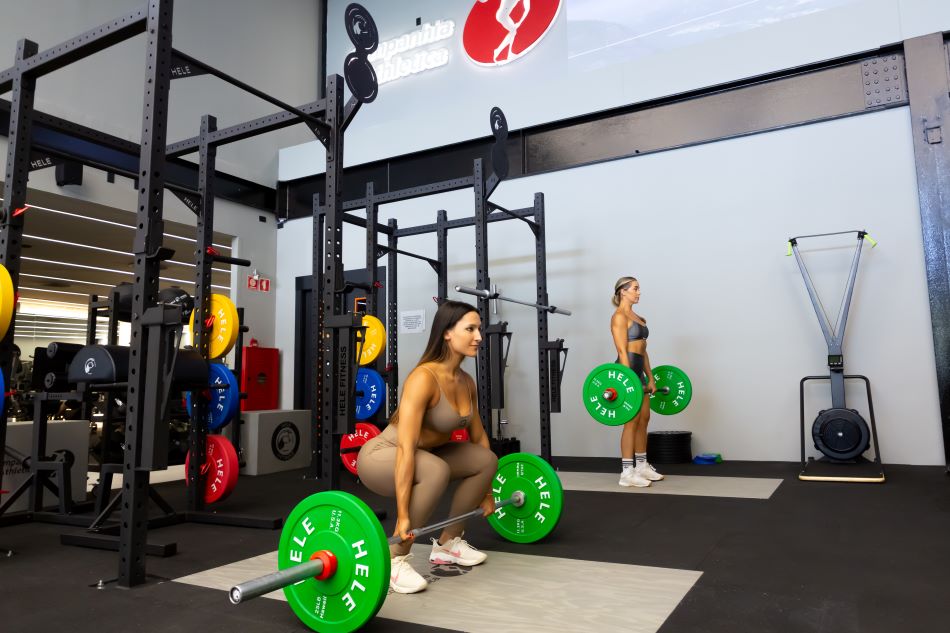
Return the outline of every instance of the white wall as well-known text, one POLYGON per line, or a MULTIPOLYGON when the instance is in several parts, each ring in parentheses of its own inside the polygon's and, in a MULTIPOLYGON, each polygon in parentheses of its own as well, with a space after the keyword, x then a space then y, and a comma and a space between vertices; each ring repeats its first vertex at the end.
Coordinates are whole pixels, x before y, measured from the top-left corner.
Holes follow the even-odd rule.
MULTIPOLYGON (((456 22, 456 36, 437 45, 450 48, 448 65, 380 86, 379 98, 362 109, 347 131, 345 164, 352 165, 488 136, 488 112, 492 106, 501 105, 513 130, 671 95, 862 52, 926 34, 950 29, 950 3, 943 0, 784 0, 765 3, 734 3, 706 0, 700 2, 617 3, 607 0, 563 0, 562 10, 550 32, 527 55, 500 67, 477 66, 466 58, 461 42, 462 28, 475 0, 416 0, 396 3, 385 0, 366 0, 362 2, 375 18, 382 41, 415 31, 415 18, 431 23, 443 18, 456 22), (596 41, 627 41, 622 50, 609 46, 597 49, 596 41), (585 49, 597 52, 580 56, 585 49)), ((316 141, 282 150, 279 180, 299 178, 324 171, 323 147, 316 141)), ((352 48, 343 28, 344 0, 330 0, 328 15, 328 73, 342 73, 343 60, 352 48)))
MULTIPOLYGON (((173 39, 176 48, 295 106, 317 99, 320 46, 318 3, 311 0, 276 0, 264 3, 251 0, 176 1, 174 8, 173 39)), ((34 106, 41 111, 139 143, 144 82, 144 34, 39 79, 34 106)), ((12 66, 18 39, 27 38, 39 43, 40 52, 124 14, 147 6, 146 0, 34 0, 30 2, 5 2, 0 23, 0 70, 12 66)), ((202 76, 172 81, 168 135, 171 142, 197 136, 202 114, 216 115, 221 128, 278 111, 276 107, 210 76, 202 76)), ((219 170, 273 187, 277 175, 277 148, 310 140, 314 136, 301 125, 224 147, 217 152, 219 170)))
MULTIPOLYGON (((563 386, 563 413, 553 415, 553 450, 556 455, 613 456, 618 452, 619 429, 597 426, 584 411, 579 394, 588 370, 615 357, 608 329, 613 280, 625 274, 639 277, 644 295, 637 310, 648 319, 651 332, 649 351, 653 364, 675 363, 691 375, 696 393, 688 411, 672 419, 655 416, 650 428, 692 430, 694 452, 715 451, 732 460, 798 460, 798 382, 802 376, 826 373, 826 348, 795 261, 785 256, 785 241, 793 235, 866 228, 881 244, 863 252, 845 343, 847 371, 868 375, 872 381, 883 457, 887 463, 943 464, 943 454, 909 112, 899 109, 517 180, 502 184, 492 199, 509 208, 529 207, 535 190, 546 193, 549 290, 552 303, 574 310, 573 317, 550 316, 551 338, 564 338, 570 350, 563 386)), ((529 309, 502 303, 500 316, 514 332, 507 379, 510 430, 528 451, 539 451, 534 313, 529 309)), ((526 226, 514 221, 489 225, 490 275, 508 296, 534 298, 533 240, 526 226)), ((311 221, 304 219, 289 222, 277 237, 278 315, 293 315, 293 278, 310 273, 311 221)), ((834 320, 852 251, 833 241, 801 244, 811 273, 834 320)), ((446 208, 451 218, 472 216, 472 192, 464 191, 382 207, 381 218, 396 216, 402 227, 432 222, 437 209, 446 208)), ((399 273, 399 306, 404 310, 424 308, 431 323, 435 278, 424 263, 402 258, 399 273)), ((449 285, 474 283, 474 230, 457 229, 449 237, 449 285)), ((363 230, 346 226, 344 266, 363 268, 363 230)), ((400 335, 401 381, 419 356, 426 335, 400 335)), ((828 387, 816 384, 807 391, 807 432, 818 410, 831 405, 828 387)), ((400 239, 401 248, 434 255, 436 242, 432 236, 400 239)), ((868 418, 861 389, 848 388, 849 404, 868 418)), ((277 346, 292 350, 293 330, 277 331, 277 346)), ((281 406, 292 406, 292 384, 284 380, 281 406)), ((292 355, 284 353, 283 373, 293 372, 292 355)))

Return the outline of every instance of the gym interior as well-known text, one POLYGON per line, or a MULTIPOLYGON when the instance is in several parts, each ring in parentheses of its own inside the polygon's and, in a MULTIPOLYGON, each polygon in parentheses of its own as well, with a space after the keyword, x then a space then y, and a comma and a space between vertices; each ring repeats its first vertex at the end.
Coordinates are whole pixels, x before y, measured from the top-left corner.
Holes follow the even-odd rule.
POLYGON ((601 0, 273 0, 88 0, 73 2, 4 2, 0 24, 0 150, 6 157, 0 213, 0 447, 0 621, 8 631, 384 631, 886 632, 946 630, 950 531, 950 150, 942 125, 950 116, 950 4, 940 0, 718 0, 624 3, 601 0), (453 511, 467 476, 455 474, 424 523, 408 520, 409 494, 429 474, 399 455, 406 437, 429 457, 470 449, 498 460, 481 504, 453 511), (372 487, 364 467, 369 449, 395 451, 395 496, 372 487), (438 318, 465 301, 474 344, 463 354, 438 318), (479 561, 439 560, 444 534, 464 525, 464 550, 479 561), (431 426, 443 398, 459 426, 450 433, 431 426), (417 375, 433 367, 430 401, 417 375), (428 357, 433 340, 452 353, 428 357))

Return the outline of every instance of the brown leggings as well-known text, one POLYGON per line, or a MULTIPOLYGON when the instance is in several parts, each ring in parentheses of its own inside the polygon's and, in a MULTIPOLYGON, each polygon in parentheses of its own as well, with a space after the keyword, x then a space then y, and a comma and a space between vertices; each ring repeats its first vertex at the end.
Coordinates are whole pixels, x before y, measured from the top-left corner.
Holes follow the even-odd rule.
MULTIPOLYGON (((469 442, 451 442, 429 450, 419 449, 415 450, 415 470, 409 505, 409 520, 412 528, 419 528, 427 523, 450 481, 461 480, 453 496, 449 516, 457 516, 475 509, 491 489, 491 482, 497 471, 497 457, 491 450, 469 442)), ((395 497, 396 428, 390 425, 379 435, 366 443, 359 452, 357 466, 360 479, 371 491, 382 496, 395 497)), ((410 551, 411 541, 390 546, 391 556, 403 556, 410 551)), ((464 522, 446 527, 445 532, 451 537, 460 536, 464 530, 464 522)))

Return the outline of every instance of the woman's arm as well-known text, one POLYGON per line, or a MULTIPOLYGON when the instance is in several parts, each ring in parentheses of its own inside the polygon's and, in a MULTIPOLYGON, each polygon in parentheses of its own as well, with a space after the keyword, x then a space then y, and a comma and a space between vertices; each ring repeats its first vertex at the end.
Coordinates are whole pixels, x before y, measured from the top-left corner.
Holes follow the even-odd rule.
POLYGON ((408 529, 409 506, 414 476, 414 459, 421 431, 422 419, 437 387, 434 377, 428 372, 415 369, 407 378, 399 405, 399 415, 397 425, 397 446, 395 464, 395 483, 397 514, 397 534, 405 538, 408 535, 400 533, 402 528, 408 529))
MULTIPOLYGON (((480 416, 478 407, 477 388, 473 378, 467 374, 464 374, 469 386, 470 392, 473 396, 472 401, 473 412, 468 428, 469 432, 470 442, 482 446, 487 450, 491 450, 488 436, 485 432, 480 416)), ((484 498, 479 505, 486 517, 492 514, 495 510, 495 504, 493 494, 490 483, 489 487, 484 498)))
POLYGON ((626 319, 619 313, 615 312, 611 319, 611 333, 617 352, 620 364, 629 367, 629 361, 627 355, 627 335, 626 319))
POLYGON ((656 391, 656 387, 651 365, 647 351, 647 343, 645 339, 644 341, 642 353, 644 360, 644 370, 646 373, 648 379, 648 383, 645 387, 645 393, 651 394, 656 391))
POLYGON ((471 376, 466 373, 464 375, 467 383, 469 391, 472 395, 472 416, 468 428, 470 441, 471 443, 480 445, 489 450, 490 448, 488 437, 484 430, 478 407, 477 388, 474 381, 471 376))

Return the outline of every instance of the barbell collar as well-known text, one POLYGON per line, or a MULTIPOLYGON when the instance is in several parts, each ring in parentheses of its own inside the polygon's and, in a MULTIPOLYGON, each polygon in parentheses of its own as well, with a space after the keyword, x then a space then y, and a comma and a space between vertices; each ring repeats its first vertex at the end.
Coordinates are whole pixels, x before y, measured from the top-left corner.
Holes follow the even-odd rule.
POLYGON ((497 298, 497 293, 492 293, 488 290, 481 290, 465 286, 455 285, 455 291, 476 296, 485 299, 497 298))
MULTIPOLYGON (((483 512, 479 507, 469 512, 455 517, 451 517, 440 522, 419 528, 410 531, 410 537, 414 539, 419 536, 437 531, 454 524, 468 519, 483 516, 483 512)), ((495 506, 496 511, 501 508, 509 505, 513 505, 518 508, 525 503, 525 494, 521 491, 515 491, 510 498, 497 502, 495 506)), ((397 535, 389 538, 388 543, 394 545, 403 542, 402 538, 397 535)))
POLYGON ((258 597, 308 578, 319 576, 323 572, 324 564, 321 559, 317 558, 282 570, 236 585, 229 589, 229 598, 231 603, 236 605, 244 601, 258 597))

